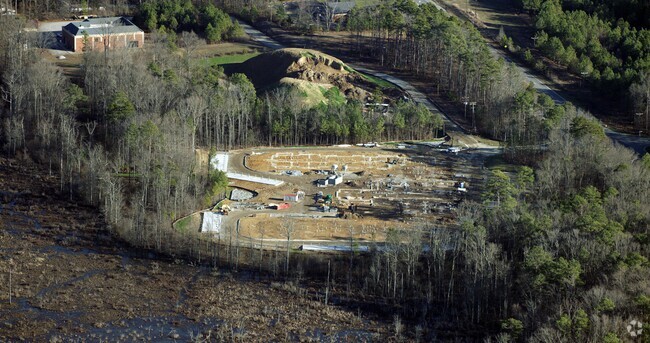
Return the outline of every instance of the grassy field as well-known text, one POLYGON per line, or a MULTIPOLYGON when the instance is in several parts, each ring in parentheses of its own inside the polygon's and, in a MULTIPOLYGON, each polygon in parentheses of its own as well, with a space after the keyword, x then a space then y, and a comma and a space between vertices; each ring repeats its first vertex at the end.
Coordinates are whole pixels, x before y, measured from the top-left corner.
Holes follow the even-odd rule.
POLYGON ((382 2, 379 0, 358 0, 356 1, 355 2, 356 6, 360 7, 360 8, 378 4, 382 2))
POLYGON ((255 52, 251 53, 248 53, 232 55, 216 56, 205 59, 206 63, 210 65, 217 65, 232 64, 241 63, 260 54, 259 52, 255 52))
POLYGON ((194 51, 194 55, 200 58, 212 57, 219 56, 240 54, 249 53, 257 51, 261 51, 265 50, 264 47, 257 44, 253 42, 222 42, 215 44, 206 44, 201 46, 194 51))
POLYGON ((359 74, 366 80, 374 84, 375 84, 381 88, 387 89, 391 88, 395 88, 395 85, 387 81, 377 77, 357 72, 359 74))
POLYGON ((189 226, 191 225, 192 221, 192 216, 188 216, 188 217, 182 219, 177 222, 175 226, 178 231, 182 232, 186 231, 189 226))
POLYGON ((371 75, 365 74, 353 69, 350 67, 346 65, 344 69, 349 72, 358 74, 367 81, 372 83, 380 87, 381 88, 395 88, 395 85, 385 80, 371 75))
POLYGON ((485 162, 485 167, 491 170, 500 170, 509 173, 516 174, 519 170, 521 166, 518 166, 505 161, 502 155, 501 154, 488 157, 485 162))

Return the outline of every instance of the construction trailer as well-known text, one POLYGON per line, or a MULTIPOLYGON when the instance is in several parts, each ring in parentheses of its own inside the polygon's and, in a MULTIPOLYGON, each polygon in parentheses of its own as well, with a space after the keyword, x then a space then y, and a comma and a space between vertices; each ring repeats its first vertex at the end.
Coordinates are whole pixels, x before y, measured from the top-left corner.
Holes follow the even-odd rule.
POLYGON ((343 177, 339 175, 331 175, 324 179, 319 179, 316 184, 320 187, 324 187, 341 184, 343 181, 343 177))
POLYGON ((305 199, 305 193, 302 191, 298 191, 298 192, 291 194, 285 194, 283 200, 286 202, 299 202, 305 199))
POLYGON ((269 206, 269 208, 279 210, 287 209, 291 207, 292 206, 288 203, 279 203, 281 204, 270 203, 269 206))

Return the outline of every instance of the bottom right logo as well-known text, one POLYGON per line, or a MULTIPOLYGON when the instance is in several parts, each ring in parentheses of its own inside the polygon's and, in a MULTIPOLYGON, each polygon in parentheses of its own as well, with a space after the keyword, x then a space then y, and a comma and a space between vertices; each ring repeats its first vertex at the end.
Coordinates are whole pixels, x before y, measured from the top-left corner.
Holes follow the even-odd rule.
POLYGON ((643 331, 643 325, 641 321, 636 320, 632 320, 627 326, 627 330, 631 337, 637 337, 641 335, 643 331))

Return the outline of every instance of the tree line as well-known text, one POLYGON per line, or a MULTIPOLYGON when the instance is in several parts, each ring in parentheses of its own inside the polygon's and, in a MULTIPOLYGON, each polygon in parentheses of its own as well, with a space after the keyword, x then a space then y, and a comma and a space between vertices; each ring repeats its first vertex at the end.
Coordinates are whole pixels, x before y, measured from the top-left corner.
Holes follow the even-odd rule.
POLYGON ((472 104, 472 116, 468 118, 466 104, 464 119, 470 128, 514 146, 528 146, 537 145, 544 141, 551 127, 556 124, 564 112, 562 106, 556 105, 547 95, 537 94, 533 88, 526 84, 520 72, 514 67, 491 55, 480 34, 471 24, 449 16, 430 4, 416 5, 411 1, 398 1, 365 8, 354 8, 349 15, 346 27, 357 36, 357 44, 352 48, 361 56, 373 56, 385 66, 410 72, 435 85, 437 92, 445 92, 448 98, 460 103, 472 104))
MULTIPOLYGON (((545 143, 544 149, 516 173, 495 170, 488 176, 482 201, 463 203, 458 212, 458 227, 443 230, 425 222, 416 230, 389 230, 386 244, 362 255, 355 252, 334 259, 327 286, 361 292, 370 303, 386 305, 407 320, 409 337, 441 338, 442 332, 473 333, 480 339, 550 342, 625 340, 625 325, 632 316, 648 323, 650 311, 648 229, 650 222, 650 156, 641 158, 609 141, 596 121, 570 105, 558 106, 522 83, 514 70, 470 47, 466 40, 476 35, 471 27, 440 15, 425 6, 420 18, 435 26, 422 38, 403 38, 379 25, 373 34, 387 64, 404 65, 401 59, 412 58, 413 68, 443 84, 452 97, 466 96, 478 102, 477 129, 512 142, 510 150, 532 142, 545 143), (482 62, 493 64, 499 72, 481 79, 482 62), (434 56, 397 56, 399 46, 416 53, 431 52, 434 56)), ((111 229, 135 245, 174 255, 185 255, 200 261, 225 259, 224 266, 259 264, 274 275, 299 280, 305 275, 316 277, 330 274, 323 264, 312 264, 314 257, 238 248, 239 244, 206 240, 191 232, 175 232, 169 223, 184 214, 212 205, 223 191, 225 176, 200 169, 194 150, 199 146, 227 149, 256 145, 359 142, 374 137, 381 139, 418 139, 437 134, 440 121, 422 108, 409 102, 399 103, 390 117, 373 110, 363 111, 361 103, 337 101, 337 91, 330 91, 327 103, 307 110, 296 105, 302 95, 279 89, 259 96, 244 75, 225 76, 220 69, 194 62, 168 42, 175 38, 187 55, 197 41, 189 36, 169 38, 172 33, 155 33, 147 49, 84 53, 80 84, 73 84, 56 66, 42 59, 33 49, 23 49, 30 38, 24 21, 0 17, 0 69, 2 73, 2 150, 10 155, 26 154, 60 177, 60 196, 80 198, 101 208, 111 229)))
POLYGON ((197 6, 190 0, 183 1, 173 0, 158 0, 141 3, 134 18, 134 22, 149 31, 154 31, 159 30, 163 32, 170 30, 173 32, 184 32, 182 31, 195 32, 204 35, 208 42, 214 43, 242 36, 243 31, 236 21, 231 20, 229 16, 224 12, 210 3, 201 4, 197 6))
POLYGON ((442 118, 422 105, 409 101, 400 100, 392 105, 390 110, 384 111, 383 107, 367 106, 359 101, 345 98, 335 86, 324 93, 327 101, 312 107, 303 106, 303 95, 295 89, 279 87, 262 95, 261 109, 263 120, 260 124, 260 128, 266 128, 261 137, 268 136, 268 145, 295 145, 310 144, 314 145, 346 143, 361 143, 369 141, 384 141, 406 139, 428 139, 442 136, 444 128, 442 118))
MULTIPOLYGON (((650 5, 648 2, 635 0, 620 0, 616 1, 596 0, 562 0, 561 3, 564 8, 571 10, 580 10, 590 14, 595 14, 604 20, 613 22, 622 17, 633 26, 639 28, 646 28, 650 26, 650 5)), ((542 7, 544 0, 521 0, 519 5, 526 10, 534 13, 542 7)))
POLYGON ((527 0, 522 3, 523 8, 534 14, 536 31, 535 44, 550 59, 567 67, 570 72, 585 78, 605 96, 613 100, 632 100, 632 104, 638 102, 639 94, 628 91, 631 85, 646 82, 647 74, 650 69, 650 32, 647 25, 648 16, 637 17, 650 10, 647 2, 640 2, 596 1, 527 0))
POLYGON ((407 305, 403 315, 426 328, 427 315, 433 313, 440 331, 459 329, 458 325, 479 330, 483 339, 500 342, 520 341, 543 342, 623 342, 629 337, 626 327, 631 317, 645 322, 650 314, 648 243, 648 226, 650 219, 650 155, 640 158, 631 151, 611 143, 595 120, 586 114, 570 106, 549 133, 547 149, 533 168, 519 166, 517 172, 491 171, 486 182, 481 202, 464 202, 458 210, 458 227, 447 230, 424 224, 419 232, 397 230, 388 235, 386 248, 372 253, 359 267, 360 284, 371 292, 407 305))

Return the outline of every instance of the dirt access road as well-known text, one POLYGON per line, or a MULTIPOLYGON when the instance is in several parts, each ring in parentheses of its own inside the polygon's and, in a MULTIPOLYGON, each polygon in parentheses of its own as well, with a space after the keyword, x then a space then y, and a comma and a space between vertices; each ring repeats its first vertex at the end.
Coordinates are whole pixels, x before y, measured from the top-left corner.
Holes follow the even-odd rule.
POLYGON ((58 192, 59 180, 27 161, 21 161, 0 157, 0 341, 65 342, 69 341, 116 342, 149 341, 161 342, 216 341, 389 341, 390 318, 386 323, 377 320, 351 306, 328 306, 312 298, 320 289, 308 289, 260 280, 263 276, 244 273, 232 273, 222 269, 194 265, 130 247, 109 233, 98 209, 81 205, 58 192))

